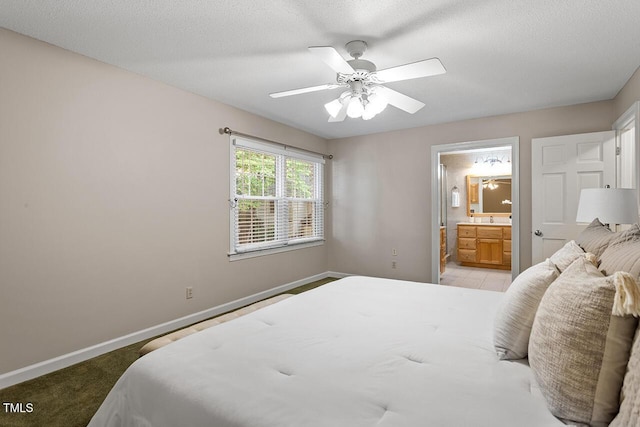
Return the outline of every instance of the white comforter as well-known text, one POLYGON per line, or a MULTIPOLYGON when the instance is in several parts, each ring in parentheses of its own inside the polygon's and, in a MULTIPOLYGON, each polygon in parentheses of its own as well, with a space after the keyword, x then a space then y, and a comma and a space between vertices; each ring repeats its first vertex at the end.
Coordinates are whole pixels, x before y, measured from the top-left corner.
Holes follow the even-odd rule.
POLYGON ((499 361, 492 347, 492 329, 494 313, 501 298, 501 293, 364 277, 349 277, 288 299, 245 316, 195 334, 146 355, 131 366, 114 387, 88 426, 282 427, 324 426, 331 427, 386 426, 390 427, 455 426, 533 426, 538 427, 564 425, 549 413, 541 396, 537 395, 527 362, 499 361))

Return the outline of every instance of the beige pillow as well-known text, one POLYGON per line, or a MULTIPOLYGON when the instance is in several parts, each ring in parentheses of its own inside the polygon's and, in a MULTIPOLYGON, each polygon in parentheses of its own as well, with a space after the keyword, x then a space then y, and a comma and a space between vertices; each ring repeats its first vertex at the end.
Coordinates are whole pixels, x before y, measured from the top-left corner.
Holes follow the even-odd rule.
POLYGON ((564 245, 561 249, 556 252, 549 258, 552 263, 557 267, 560 272, 562 272, 574 261, 579 257, 584 255, 585 251, 573 240, 571 240, 564 245))
POLYGON ((551 283, 558 277, 559 273, 555 265, 548 259, 529 268, 517 276, 506 292, 494 319, 494 346, 499 358, 504 360, 521 359, 527 356, 528 345, 532 326, 538 306, 545 292, 551 283))
POLYGON ((620 233, 615 239, 611 241, 600 257, 600 269, 606 275, 610 275, 617 271, 623 271, 627 272, 637 279, 640 277, 640 227, 636 224, 629 229, 620 233))
POLYGON ((598 258, 602 254, 612 239, 616 237, 617 235, 604 225, 596 218, 576 237, 575 242, 586 252, 594 253, 598 258))
POLYGON ((551 284, 542 299, 533 324, 529 347, 529 361, 536 380, 551 412, 560 419, 595 426, 606 426, 617 414, 619 407, 619 397, 633 336, 637 325, 636 319, 630 316, 622 317, 611 315, 617 297, 616 288, 628 278, 636 289, 638 285, 630 276, 620 272, 606 278, 586 256, 577 259, 551 284))
POLYGON ((636 337, 635 337, 622 388, 620 409, 618 414, 609 426, 612 427, 621 427, 636 426, 640 425, 640 329, 636 331, 636 337))

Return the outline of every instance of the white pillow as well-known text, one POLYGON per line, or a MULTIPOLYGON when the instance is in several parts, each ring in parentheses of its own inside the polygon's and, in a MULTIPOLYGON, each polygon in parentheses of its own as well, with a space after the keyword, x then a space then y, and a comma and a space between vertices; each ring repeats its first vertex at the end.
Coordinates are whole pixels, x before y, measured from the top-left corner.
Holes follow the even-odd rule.
POLYGON ((640 425, 640 330, 636 330, 636 334, 634 339, 621 393, 621 402, 619 412, 611 423, 609 427, 621 427, 636 426, 640 425))
POLYGON ((577 244, 587 252, 595 254, 599 258, 612 240, 617 237, 619 233, 614 233, 603 224, 596 217, 575 239, 577 244))
POLYGON ((527 357, 530 333, 538 306, 545 292, 551 283, 558 277, 559 273, 555 265, 548 259, 529 268, 517 276, 507 291, 496 314, 494 325, 494 346, 499 358, 504 360, 521 359, 527 357))
POLYGON ((572 262, 585 253, 583 249, 573 240, 571 240, 564 245, 561 249, 556 252, 549 258, 555 265, 560 272, 563 272, 572 262))
POLYGON ((529 346, 529 362, 536 381, 553 415, 572 424, 586 424, 592 426, 607 426, 618 412, 620 391, 637 323, 636 319, 628 315, 623 317, 611 314, 618 300, 625 301, 627 287, 637 296, 639 286, 628 273, 618 272, 611 276, 603 276, 587 257, 582 257, 573 262, 548 289, 539 306, 532 329, 529 346))

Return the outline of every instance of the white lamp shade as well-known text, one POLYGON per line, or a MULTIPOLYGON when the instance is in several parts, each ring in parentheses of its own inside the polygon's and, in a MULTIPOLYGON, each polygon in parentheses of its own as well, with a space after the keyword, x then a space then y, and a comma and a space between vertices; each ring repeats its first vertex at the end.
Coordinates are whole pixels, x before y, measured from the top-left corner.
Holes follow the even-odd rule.
POLYGON ((386 99, 382 96, 374 92, 368 98, 369 102, 368 107, 371 108, 374 115, 378 114, 384 110, 388 104, 386 99))
POLYGON ((361 117, 364 111, 364 107, 360 98, 356 97, 352 97, 349 101, 349 103, 347 109, 347 115, 351 118, 357 118, 361 117))
POLYGON ((634 189, 590 188, 592 189, 582 189, 577 211, 576 222, 588 223, 597 218, 604 224, 632 224, 638 222, 638 211, 636 190, 634 189))
POLYGON ((336 118, 338 114, 342 108, 342 104, 340 99, 338 98, 326 104, 325 103, 325 108, 330 115, 331 117, 336 118))
POLYGON ((362 114, 362 119, 365 120, 369 120, 374 117, 376 113, 375 112, 374 113, 372 109, 368 108, 368 104, 367 107, 366 105, 362 114))

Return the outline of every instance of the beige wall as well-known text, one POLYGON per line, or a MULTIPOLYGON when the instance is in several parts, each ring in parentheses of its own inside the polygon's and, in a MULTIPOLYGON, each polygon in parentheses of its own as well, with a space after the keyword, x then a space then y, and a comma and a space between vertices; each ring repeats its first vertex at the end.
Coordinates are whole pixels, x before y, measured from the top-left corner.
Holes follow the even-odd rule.
POLYGON ((227 127, 325 153, 326 140, 5 30, 0 29, 0 254, 0 374, 61 355, 287 283, 327 271, 326 246, 233 262, 227 260, 229 225, 229 138, 218 133, 219 127, 227 127), (194 299, 185 300, 185 286, 194 288, 194 299))
POLYGON ((333 231, 329 247, 329 269, 335 271, 421 281, 431 281, 431 195, 430 150, 433 145, 516 136, 520 136, 520 198, 521 202, 520 265, 522 270, 531 264, 531 138, 609 130, 614 119, 612 100, 566 107, 554 108, 423 127, 405 130, 329 141, 329 150, 334 154, 333 169, 333 231), (391 269, 391 260, 396 260, 397 269, 391 269), (391 257, 392 248, 397 249, 398 255, 391 257))
POLYGON ((521 196, 521 268, 530 264, 531 189, 530 138, 609 129, 614 119, 640 96, 640 77, 638 71, 616 100, 493 117, 329 141, 2 29, 0 31, 0 228, 0 339, 2 343, 1 374, 328 270, 425 281, 430 281, 430 149, 431 145, 512 136, 520 136, 521 196), (317 151, 330 152, 336 157, 327 164, 327 245, 314 248, 229 263, 228 258, 228 139, 217 132, 224 126, 317 151), (398 249, 397 269, 391 270, 391 248, 398 249), (193 286, 195 299, 185 300, 185 286, 193 286))
POLYGON ((431 199, 430 148, 434 145, 516 136, 520 137, 520 243, 520 269, 526 269, 531 263, 531 138, 609 130, 613 122, 636 101, 640 100, 640 67, 613 100, 490 117, 385 133, 329 141, 329 149, 335 156, 333 166, 332 233, 329 248, 329 269, 334 271, 424 281, 431 281, 431 199), (399 256, 391 257, 391 251, 395 247, 399 256), (391 269, 391 260, 396 261, 397 269, 391 269))

